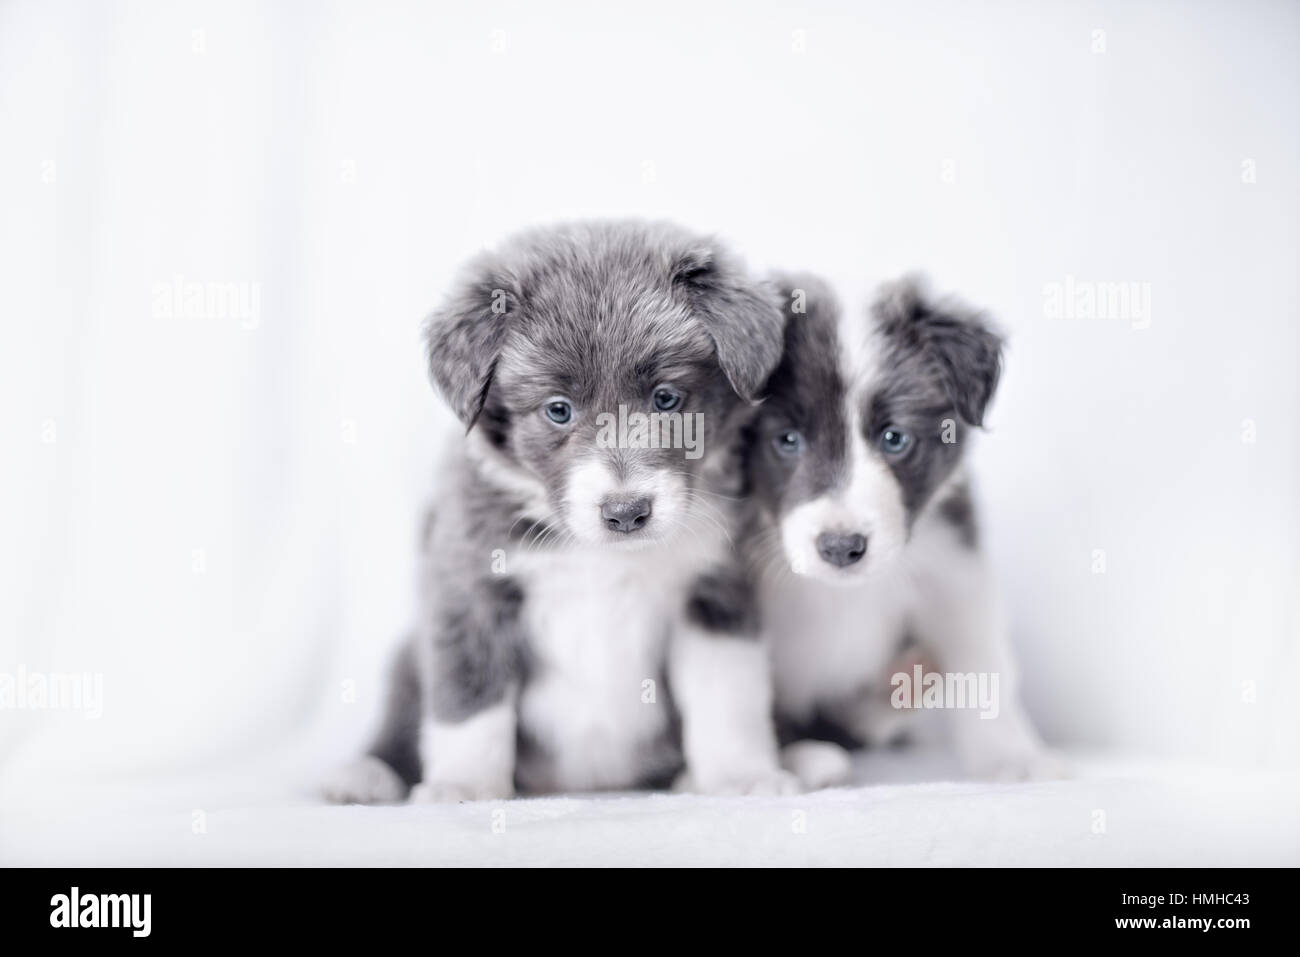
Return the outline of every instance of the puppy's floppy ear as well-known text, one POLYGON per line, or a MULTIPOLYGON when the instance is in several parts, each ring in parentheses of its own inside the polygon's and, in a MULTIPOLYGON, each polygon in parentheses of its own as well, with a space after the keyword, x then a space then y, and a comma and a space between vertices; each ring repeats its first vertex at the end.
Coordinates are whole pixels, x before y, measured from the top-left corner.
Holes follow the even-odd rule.
POLYGON ((873 307, 873 316, 878 329, 891 345, 906 354, 915 354, 936 369, 957 413, 970 425, 981 426, 986 408, 996 389, 1001 374, 1003 338, 984 315, 952 301, 935 301, 928 297, 925 281, 918 277, 908 277, 884 287, 873 307))
POLYGON ((437 389, 467 429, 472 428, 483 407, 514 311, 519 303, 518 287, 510 273, 492 255, 483 255, 470 263, 457 280, 452 292, 443 304, 424 321, 424 342, 431 377, 437 389))
POLYGON ((769 284, 752 279, 739 262, 712 243, 700 243, 678 251, 670 263, 672 281, 685 295, 713 341, 722 370, 738 395, 747 401, 755 401, 768 377, 780 360, 783 346, 784 318, 778 291, 769 284))

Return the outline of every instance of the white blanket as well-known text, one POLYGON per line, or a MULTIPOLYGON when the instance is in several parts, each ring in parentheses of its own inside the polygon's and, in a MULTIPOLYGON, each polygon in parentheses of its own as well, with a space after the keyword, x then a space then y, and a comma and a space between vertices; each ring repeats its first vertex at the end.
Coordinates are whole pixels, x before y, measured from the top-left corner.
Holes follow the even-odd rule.
POLYGON ((854 865, 990 865, 1175 866, 1300 864, 1300 775, 1217 770, 1097 757, 1072 757, 1074 777, 1058 782, 1026 784, 953 783, 946 759, 929 751, 863 754, 857 765, 862 786, 784 798, 714 798, 676 794, 569 796, 444 806, 334 807, 318 802, 306 787, 298 789, 270 764, 167 780, 71 785, 60 795, 41 794, 11 778, 0 783, 0 863, 11 865, 854 865))

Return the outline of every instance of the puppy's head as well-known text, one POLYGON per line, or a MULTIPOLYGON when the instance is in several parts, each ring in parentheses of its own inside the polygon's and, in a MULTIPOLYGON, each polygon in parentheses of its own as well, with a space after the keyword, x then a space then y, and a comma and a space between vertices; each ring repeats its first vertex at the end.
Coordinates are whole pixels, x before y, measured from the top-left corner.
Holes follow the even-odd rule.
POLYGON ((958 465, 968 429, 980 425, 1000 375, 1002 340, 982 316, 954 304, 931 300, 918 280, 907 279, 884 288, 866 322, 841 323, 839 306, 830 290, 814 277, 781 277, 787 313, 784 357, 768 384, 751 445, 750 472, 760 501, 777 524, 785 561, 798 573, 825 580, 850 582, 887 564, 907 540, 912 522, 958 465))
POLYGON ((720 459, 731 457, 756 395, 780 358, 783 320, 774 288, 750 279, 736 261, 716 243, 663 224, 597 222, 527 232, 469 266, 452 296, 426 323, 426 344, 433 382, 485 452, 495 458, 522 497, 521 515, 568 532, 554 538, 589 544, 633 545, 664 541, 710 509, 696 494, 720 459))

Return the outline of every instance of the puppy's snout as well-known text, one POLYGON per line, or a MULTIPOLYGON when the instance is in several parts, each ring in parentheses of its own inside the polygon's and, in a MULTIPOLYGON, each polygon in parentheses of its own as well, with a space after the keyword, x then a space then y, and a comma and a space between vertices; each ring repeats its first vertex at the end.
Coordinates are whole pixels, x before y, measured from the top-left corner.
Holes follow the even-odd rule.
POLYGON ((836 533, 821 533, 816 540, 817 550, 822 559, 835 567, 845 567, 856 563, 865 555, 867 547, 867 538, 860 534, 836 533))
POLYGON ((652 510, 651 500, 645 497, 633 499, 615 499, 607 501, 601 506, 601 516, 609 530, 624 533, 631 533, 644 527, 649 520, 652 510))

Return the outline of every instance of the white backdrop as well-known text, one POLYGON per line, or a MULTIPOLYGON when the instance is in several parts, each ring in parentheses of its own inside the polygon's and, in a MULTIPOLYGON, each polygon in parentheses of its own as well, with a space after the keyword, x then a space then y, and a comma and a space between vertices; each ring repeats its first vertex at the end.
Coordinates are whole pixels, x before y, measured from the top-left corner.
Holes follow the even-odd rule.
POLYGON ((104 716, 0 710, 0 772, 27 789, 57 770, 136 773, 197 767, 270 747, 309 761, 342 757, 363 738, 380 693, 380 667, 410 614, 415 519, 444 417, 424 376, 416 331, 461 260, 522 226, 578 216, 662 216, 730 238, 755 266, 817 269, 855 290, 912 268, 995 313, 1012 336, 1006 376, 979 453, 987 532, 1010 600, 1031 709, 1052 742, 1252 765, 1297 764, 1300 543, 1300 335, 1298 328, 1300 9, 1285 3, 807 3, 508 4, 7 3, 0 6, 0 262, 4 282, 1 669, 102 674, 104 716), (1141 320, 1049 317, 1044 287, 1067 280, 1144 283, 1152 304, 1141 320))

